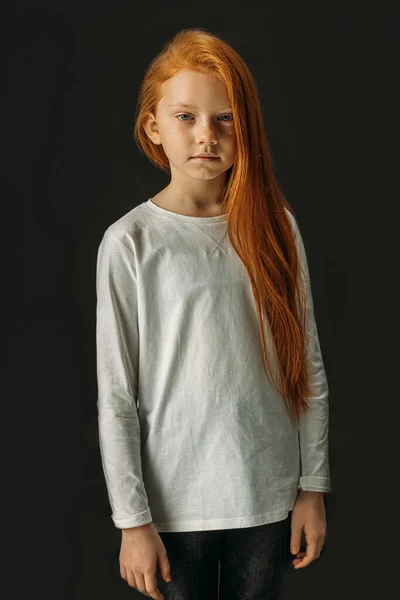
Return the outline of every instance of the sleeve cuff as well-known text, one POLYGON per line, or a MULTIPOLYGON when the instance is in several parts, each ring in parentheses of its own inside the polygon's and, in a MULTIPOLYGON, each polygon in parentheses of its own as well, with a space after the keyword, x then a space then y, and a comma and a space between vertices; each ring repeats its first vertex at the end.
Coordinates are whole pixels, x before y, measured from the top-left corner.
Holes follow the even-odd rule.
POLYGON ((312 491, 328 493, 332 491, 331 483, 330 479, 326 477, 308 476, 300 476, 298 485, 298 489, 306 491, 312 491))
POLYGON ((142 512, 132 516, 119 518, 112 516, 112 519, 116 528, 123 529, 128 528, 135 527, 147 524, 152 522, 152 516, 149 508, 148 510, 142 512))

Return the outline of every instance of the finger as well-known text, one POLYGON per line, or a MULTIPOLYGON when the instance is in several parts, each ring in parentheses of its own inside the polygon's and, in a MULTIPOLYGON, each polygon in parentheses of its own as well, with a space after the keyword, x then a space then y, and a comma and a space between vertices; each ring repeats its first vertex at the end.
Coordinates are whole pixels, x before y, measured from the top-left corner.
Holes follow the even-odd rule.
POLYGON ((301 545, 302 527, 296 527, 292 521, 291 537, 290 544, 291 553, 296 555, 298 551, 299 552, 301 545))
POLYGON ((147 596, 149 596, 144 590, 143 592, 141 587, 139 590, 137 583, 137 579, 132 571, 125 571, 127 572, 127 576, 126 580, 130 587, 137 589, 143 594, 147 596))
POLYGON ((136 580, 135 576, 132 571, 128 570, 126 570, 127 574, 127 576, 126 580, 130 587, 132 587, 136 588, 137 584, 136 585, 136 580))
POLYGON ((319 558, 321 554, 324 547, 324 539, 321 539, 318 544, 317 553, 317 558, 319 558))
POLYGON ((302 551, 298 553, 297 552, 296 558, 292 559, 294 560, 297 560, 304 557, 307 554, 306 551, 302 551))
POLYGON ((149 574, 145 574, 145 581, 146 589, 152 599, 156 600, 162 600, 163 598, 162 594, 161 593, 157 587, 156 574, 154 573, 147 573, 149 574))
POLYGON ((317 538, 313 538, 309 540, 307 544, 306 555, 301 559, 301 563, 296 564, 294 568, 303 568, 307 566, 316 559, 317 555, 317 538))
POLYGON ((140 592, 146 595, 147 590, 146 589, 144 578, 143 574, 137 573, 135 574, 136 582, 136 587, 138 590, 140 592))
POLYGON ((125 567, 121 564, 120 565, 120 572, 121 578, 127 581, 127 572, 125 567))
POLYGON ((293 566, 294 565, 300 563, 303 557, 306 556, 306 552, 304 551, 297 553, 296 559, 295 557, 292 561, 293 566))
POLYGON ((302 568, 306 567, 317 558, 315 557, 317 556, 307 555, 306 556, 301 558, 302 559, 298 559, 298 561, 295 565, 294 563, 294 568, 302 568))

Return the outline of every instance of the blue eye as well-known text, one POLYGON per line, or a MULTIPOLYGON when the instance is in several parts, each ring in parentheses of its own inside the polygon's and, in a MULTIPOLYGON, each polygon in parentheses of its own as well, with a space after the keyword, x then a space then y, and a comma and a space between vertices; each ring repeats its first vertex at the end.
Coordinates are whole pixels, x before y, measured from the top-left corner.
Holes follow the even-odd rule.
MULTIPOLYGON (((225 114, 218 117, 221 118, 223 116, 231 117, 231 119, 229 120, 223 120, 223 122, 229 122, 233 121, 233 116, 229 114, 225 114)), ((188 116, 190 117, 191 115, 186 114, 188 113, 182 113, 184 114, 177 115, 177 118, 182 121, 182 122, 188 121, 187 119, 183 119, 183 121, 180 119, 179 118, 179 117, 188 116)))
MULTIPOLYGON (((231 117, 232 122, 233 120, 233 115, 227 114, 223 115, 220 116, 226 116, 231 117)), ((231 122, 229 121, 224 121, 227 122, 231 122)))

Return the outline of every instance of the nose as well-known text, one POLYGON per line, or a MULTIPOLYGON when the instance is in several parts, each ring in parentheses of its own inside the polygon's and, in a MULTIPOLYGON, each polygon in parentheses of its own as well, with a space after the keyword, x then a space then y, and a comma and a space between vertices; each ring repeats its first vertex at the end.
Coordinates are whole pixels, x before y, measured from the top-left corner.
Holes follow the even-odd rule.
POLYGON ((197 144, 202 142, 207 145, 208 144, 217 143, 217 138, 216 129, 214 125, 209 121, 203 121, 198 124, 196 132, 197 144))

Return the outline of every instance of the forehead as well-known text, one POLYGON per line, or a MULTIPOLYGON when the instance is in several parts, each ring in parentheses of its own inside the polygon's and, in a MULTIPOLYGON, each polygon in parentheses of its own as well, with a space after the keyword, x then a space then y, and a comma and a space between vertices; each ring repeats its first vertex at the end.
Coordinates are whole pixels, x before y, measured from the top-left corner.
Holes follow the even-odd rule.
MULTIPOLYGON (((195 111, 200 109, 200 107, 196 105, 189 104, 181 102, 177 103, 173 104, 169 104, 168 103, 167 108, 172 110, 175 109, 185 108, 189 110, 193 110, 195 111)), ((218 107, 212 109, 219 111, 227 110, 231 110, 230 106, 228 101, 227 103, 218 107)))
POLYGON ((177 105, 188 108, 198 108, 206 106, 214 107, 215 102, 222 103, 225 107, 229 106, 229 96, 225 84, 217 80, 212 75, 195 71, 183 70, 165 82, 161 103, 168 108, 173 107, 177 105))

